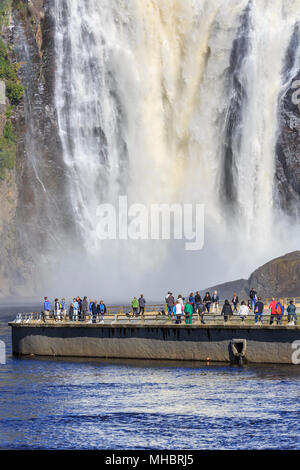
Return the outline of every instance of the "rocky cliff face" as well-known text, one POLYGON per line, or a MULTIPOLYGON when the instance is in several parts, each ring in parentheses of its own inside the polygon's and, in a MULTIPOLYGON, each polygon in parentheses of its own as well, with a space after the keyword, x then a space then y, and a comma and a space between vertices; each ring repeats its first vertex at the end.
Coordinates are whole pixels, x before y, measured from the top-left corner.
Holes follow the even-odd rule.
MULTIPOLYGON (((35 221, 34 216, 38 214, 39 202, 36 198, 37 182, 34 158, 44 159, 47 163, 47 177, 52 178, 50 152, 57 154, 59 147, 57 140, 53 115, 52 99, 53 95, 53 75, 52 32, 51 23, 46 13, 48 2, 41 0, 15 1, 0 2, 5 20, 1 26, 1 37, 9 51, 9 60, 11 64, 18 63, 19 70, 18 74, 25 88, 25 94, 23 100, 12 111, 11 119, 17 139, 17 156, 14 168, 5 170, 5 176, 0 183, 0 199, 1 203, 0 214, 0 295, 13 295, 17 293, 28 293, 28 279, 32 277, 35 267, 30 248, 33 244, 30 239, 33 230, 39 230, 38 226, 34 227, 35 221)), ((6 106, 2 111, 0 118, 1 128, 1 135, 4 128, 8 106, 13 103, 7 101, 6 106)), ((43 249, 39 245, 36 249, 43 249)))
POLYGON ((231 299, 233 292, 237 292, 241 301, 243 299, 248 299, 250 289, 253 287, 262 298, 281 297, 300 297, 300 251, 296 251, 274 259, 260 267, 251 274, 248 280, 239 280, 226 283, 211 287, 208 289, 211 293, 216 289, 222 299, 227 298, 231 299))
POLYGON ((253 272, 248 281, 248 288, 254 287, 258 291, 261 296, 268 297, 276 296, 277 297, 289 297, 300 296, 300 251, 295 251, 275 259, 267 263, 253 272))
POLYGON ((300 75, 299 66, 297 62, 298 58, 297 52, 300 39, 300 29, 299 24, 296 24, 286 56, 285 64, 283 72, 283 93, 279 100, 279 132, 276 150, 277 157, 276 164, 276 194, 278 197, 277 203, 289 214, 295 216, 299 216, 300 206, 300 110, 300 75))

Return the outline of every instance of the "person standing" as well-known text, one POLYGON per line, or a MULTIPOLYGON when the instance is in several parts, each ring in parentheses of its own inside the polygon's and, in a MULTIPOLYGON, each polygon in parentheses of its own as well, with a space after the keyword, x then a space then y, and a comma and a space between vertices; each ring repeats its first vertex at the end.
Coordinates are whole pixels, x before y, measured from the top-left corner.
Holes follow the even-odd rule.
POLYGON ((81 319, 82 321, 86 321, 88 313, 89 313, 89 303, 87 297, 88 296, 84 296, 84 298, 82 302, 81 309, 81 319))
POLYGON ((97 300, 95 300, 92 305, 92 323, 96 323, 97 321, 98 310, 97 307, 97 300))
POLYGON ((65 298, 62 298, 61 302, 61 306, 62 318, 64 321, 66 318, 66 305, 65 298))
POLYGON ((234 307, 234 310, 232 311, 236 312, 238 311, 238 307, 237 309, 239 301, 239 300, 236 292, 234 292, 232 300, 232 303, 234 307))
POLYGON ((131 304, 131 305, 133 312, 133 316, 139 317, 138 316, 138 311, 139 303, 137 298, 135 296, 131 304))
POLYGON ((255 323, 259 323, 257 322, 260 321, 262 326, 263 323, 263 320, 264 304, 261 299, 259 296, 255 306, 255 323))
POLYGON ((229 299, 226 299, 224 304, 222 310, 221 314, 224 316, 224 322, 226 322, 230 319, 228 318, 233 315, 232 307, 231 306, 228 300, 229 299))
POLYGON ((99 316, 99 319, 101 323, 104 323, 104 315, 106 312, 107 311, 106 306, 103 301, 102 299, 97 307, 97 312, 99 316))
POLYGON ((61 319, 61 305, 57 297, 55 300, 54 313, 55 322, 56 321, 60 321, 61 319))
POLYGON ((172 318, 173 308, 175 305, 175 300, 172 293, 170 291, 169 294, 167 298, 167 302, 168 316, 172 318))
POLYGON ((296 307, 294 304, 293 300, 291 300, 287 309, 288 315, 288 324, 291 325, 297 325, 297 320, 296 307))
POLYGON ((245 319, 249 314, 249 307, 247 306, 245 301, 242 301, 240 307, 239 306, 239 311, 238 313, 243 322, 245 321, 245 319))
POLYGON ((274 321, 276 314, 276 307, 277 303, 274 297, 273 297, 271 302, 270 303, 268 309, 269 307, 270 313, 270 325, 272 325, 274 321))
POLYGON ((191 292, 189 296, 189 300, 188 302, 192 305, 193 309, 194 312, 195 308, 195 300, 193 292, 192 294, 191 292))
POLYGON ((256 301, 257 296, 257 292, 255 291, 253 287, 252 287, 249 293, 250 303, 250 309, 252 310, 254 308, 256 301))
POLYGON ((284 309, 283 300, 282 302, 279 300, 276 305, 275 315, 276 319, 277 326, 278 325, 282 325, 282 318, 284 314, 284 309))
POLYGON ((183 307, 184 305, 184 300, 182 295, 180 295, 182 294, 178 295, 177 302, 179 302, 183 307))
POLYGON ((210 295, 207 291, 203 299, 203 302, 205 306, 208 313, 210 312, 210 307, 212 300, 210 295))
POLYGON ((74 298, 73 301, 73 321, 78 321, 79 304, 76 298, 74 298))
POLYGON ((51 303, 48 299, 48 297, 44 297, 43 314, 43 320, 45 323, 48 319, 49 321, 51 308, 51 303))
POLYGON ((195 295, 194 302, 195 302, 194 307, 194 312, 197 313, 198 313, 199 309, 199 305, 201 304, 202 300, 201 296, 198 290, 195 295))
POLYGON ((192 323, 192 319, 194 311, 194 308, 191 302, 188 302, 185 306, 184 310, 185 316, 185 322, 187 325, 191 325, 192 323))
POLYGON ((215 290, 211 298, 212 302, 212 313, 217 313, 218 315, 219 309, 219 298, 217 290, 216 292, 215 290))
POLYGON ((205 306, 202 301, 201 301, 198 306, 198 319, 202 322, 200 323, 205 324, 204 318, 205 312, 205 306))
POLYGON ((82 319, 82 299, 78 296, 76 299, 76 300, 78 304, 78 320, 81 321, 82 319))
POLYGON ((145 299, 142 293, 139 299, 138 298, 139 308, 139 313, 140 315, 144 315, 145 311, 146 300, 145 299))
POLYGON ((173 311, 175 316, 176 322, 176 324, 181 324, 181 317, 184 311, 183 307, 180 302, 177 301, 173 308, 174 309, 173 311))

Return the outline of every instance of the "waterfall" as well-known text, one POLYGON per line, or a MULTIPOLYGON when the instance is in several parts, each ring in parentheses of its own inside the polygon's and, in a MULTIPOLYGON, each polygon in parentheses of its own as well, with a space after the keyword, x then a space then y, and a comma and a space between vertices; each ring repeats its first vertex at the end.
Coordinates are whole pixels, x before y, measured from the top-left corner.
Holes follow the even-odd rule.
POLYGON ((134 283, 152 274, 165 289, 169 280, 179 284, 184 274, 172 271, 179 265, 188 273, 182 286, 193 285, 198 288, 236 276, 246 275, 259 263, 296 246, 296 237, 282 237, 288 228, 276 204, 276 146, 278 135, 278 102, 283 89, 282 76, 295 27, 300 18, 300 0, 231 0, 227 2, 218 0, 53 0, 53 15, 55 27, 56 81, 54 98, 65 173, 65 188, 69 196, 70 210, 82 240, 77 249, 98 266, 111 265, 110 281, 118 282, 125 277, 133 290, 134 283), (119 195, 127 195, 129 201, 149 205, 153 203, 205 203, 206 242, 201 254, 185 254, 175 243, 99 242, 95 230, 97 206, 104 202, 116 203, 119 195))

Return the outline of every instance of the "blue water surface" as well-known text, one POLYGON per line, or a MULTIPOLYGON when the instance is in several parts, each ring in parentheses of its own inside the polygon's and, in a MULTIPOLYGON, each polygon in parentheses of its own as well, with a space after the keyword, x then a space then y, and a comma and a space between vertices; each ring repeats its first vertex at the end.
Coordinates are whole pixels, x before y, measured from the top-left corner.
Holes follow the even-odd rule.
POLYGON ((16 308, 0 309, 0 340, 5 341, 7 349, 7 364, 0 366, 0 448, 5 449, 174 449, 300 449, 300 366, 254 365, 241 367, 224 364, 212 364, 163 361, 106 360, 34 358, 18 359, 11 356, 10 330, 6 322, 13 318, 16 308))

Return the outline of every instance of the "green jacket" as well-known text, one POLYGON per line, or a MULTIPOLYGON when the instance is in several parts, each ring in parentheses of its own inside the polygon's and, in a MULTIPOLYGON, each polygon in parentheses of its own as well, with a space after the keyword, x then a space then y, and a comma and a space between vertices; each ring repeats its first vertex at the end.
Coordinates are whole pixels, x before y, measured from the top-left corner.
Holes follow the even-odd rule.
POLYGON ((184 309, 185 314, 189 315, 193 315, 193 306, 189 303, 187 304, 186 305, 184 309))
POLYGON ((132 308, 138 308, 139 307, 139 303, 137 299, 133 299, 132 304, 131 303, 132 308))

